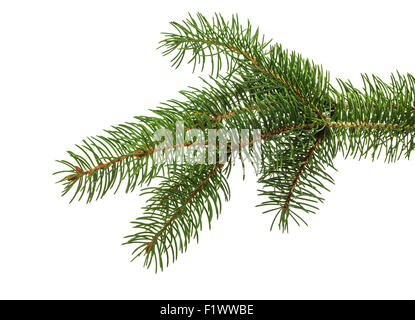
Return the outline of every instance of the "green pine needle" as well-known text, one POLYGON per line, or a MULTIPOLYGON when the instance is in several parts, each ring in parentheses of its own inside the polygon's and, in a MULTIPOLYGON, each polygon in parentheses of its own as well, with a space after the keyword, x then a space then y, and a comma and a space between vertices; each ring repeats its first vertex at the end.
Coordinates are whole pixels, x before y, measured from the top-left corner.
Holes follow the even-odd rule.
MULTIPOLYGON (((58 172, 63 187, 63 195, 71 193, 71 200, 86 198, 87 202, 101 198, 110 190, 117 191, 122 187, 127 193, 143 186, 143 195, 149 196, 143 214, 133 222, 135 233, 127 237, 126 244, 134 244, 133 259, 144 255, 144 264, 161 270, 176 260, 179 253, 185 251, 191 239, 197 239, 204 223, 210 228, 213 219, 218 217, 224 200, 229 200, 230 192, 227 179, 233 166, 233 162, 206 164, 183 164, 174 159, 167 164, 157 164, 154 157, 159 141, 152 141, 155 130, 165 128, 174 133, 179 121, 185 129, 197 128, 207 136, 210 129, 260 129, 262 164, 257 172, 260 185, 259 195, 266 197, 260 205, 275 216, 273 225, 287 232, 290 220, 299 225, 305 222, 305 214, 316 212, 323 199, 320 194, 334 180, 327 172, 338 153, 345 157, 378 159, 383 153, 387 162, 397 161, 402 157, 409 158, 415 146, 415 78, 411 75, 393 74, 388 83, 375 76, 362 75, 364 89, 358 89, 349 82, 337 79, 337 89, 331 84, 328 72, 296 53, 288 51, 266 39, 249 22, 243 26, 235 14, 228 22, 218 13, 210 20, 198 13, 195 17, 191 16, 181 22, 172 22, 173 32, 164 34, 160 45, 163 55, 170 55, 173 68, 178 68, 183 62, 193 64, 193 70, 209 67, 209 76, 201 89, 191 87, 181 92, 183 100, 170 100, 153 110, 154 117, 136 117, 133 121, 115 126, 105 131, 105 135, 87 138, 72 151, 67 151, 70 159, 58 161, 65 167, 58 172), (148 187, 156 178, 161 180, 158 186, 148 187)), ((190 142, 186 141, 184 149, 189 149, 190 142)), ((254 152, 249 140, 249 152, 254 152)))

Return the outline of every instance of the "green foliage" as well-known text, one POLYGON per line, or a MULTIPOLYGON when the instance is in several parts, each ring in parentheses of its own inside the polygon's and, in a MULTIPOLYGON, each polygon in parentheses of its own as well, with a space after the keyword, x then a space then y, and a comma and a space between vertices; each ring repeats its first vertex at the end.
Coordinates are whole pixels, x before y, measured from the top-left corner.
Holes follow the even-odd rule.
MULTIPOLYGON (((143 255, 146 267, 152 265, 161 270, 176 259, 179 252, 185 251, 190 240, 198 237, 204 223, 210 227, 213 218, 219 216, 222 200, 228 200, 231 194, 226 180, 234 163, 186 165, 175 159, 169 164, 159 164, 154 161, 154 153, 160 141, 153 141, 153 133, 163 127, 175 133, 177 122, 182 121, 184 128, 197 128, 207 135, 209 129, 260 129, 262 134, 260 149, 264 161, 258 170, 259 194, 266 197, 260 205, 269 213, 273 213, 280 230, 287 231, 290 219, 299 224, 306 221, 304 215, 316 212, 318 203, 322 202, 321 192, 334 182, 327 169, 333 167, 333 159, 339 153, 345 156, 378 158, 381 153, 386 154, 386 161, 396 161, 403 156, 408 158, 415 147, 414 137, 415 125, 415 78, 411 75, 392 74, 389 84, 375 76, 362 75, 364 89, 358 89, 348 81, 338 80, 337 89, 331 84, 328 73, 320 66, 265 39, 249 22, 244 27, 235 15, 228 21, 218 14, 209 22, 201 13, 179 22, 171 22, 174 32, 165 34, 160 46, 164 55, 170 55, 173 68, 185 62, 211 70, 208 79, 203 79, 204 87, 200 89, 191 87, 181 92, 183 100, 170 100, 153 110, 154 117, 136 117, 134 121, 114 126, 103 135, 87 138, 77 145, 77 152, 67 151, 70 159, 59 161, 65 168, 57 173, 61 176, 60 182, 64 185, 63 194, 72 193, 72 199, 85 197, 88 202, 102 197, 110 190, 118 191, 122 186, 128 192, 144 186, 143 195, 149 196, 143 214, 133 222, 135 233, 127 238, 126 244, 134 244, 133 259, 143 255), (162 180, 157 187, 147 187, 156 178, 162 180)), ((192 141, 185 141, 187 149, 192 141)))
POLYGON ((330 141, 325 135, 330 133, 322 131, 299 130, 282 141, 280 141, 276 147, 279 157, 269 158, 259 178, 258 182, 263 184, 263 188, 258 191, 260 195, 268 197, 269 200, 263 202, 259 205, 270 208, 263 213, 275 212, 274 220, 271 226, 271 229, 278 217, 279 219, 278 227, 284 231, 288 231, 288 224, 290 217, 298 226, 301 222, 307 224, 300 214, 305 213, 315 213, 317 203, 324 201, 321 197, 321 189, 329 191, 325 183, 334 184, 333 180, 327 172, 328 167, 334 168, 332 163, 333 153, 333 148, 329 145, 330 141))
POLYGON ((132 222, 136 231, 134 235, 128 236, 127 244, 133 244, 137 246, 133 253, 135 258, 141 255, 145 255, 145 265, 149 266, 153 262, 157 271, 158 266, 162 271, 164 266, 168 266, 169 262, 174 262, 179 252, 185 251, 189 242, 193 238, 198 239, 198 231, 202 229, 204 217, 206 217, 209 228, 214 217, 218 218, 222 207, 221 196, 227 201, 230 196, 230 191, 225 174, 220 164, 215 165, 197 165, 193 166, 183 165, 177 167, 171 171, 169 177, 163 177, 158 187, 145 188, 142 195, 147 194, 151 196, 147 201, 143 215, 132 222))

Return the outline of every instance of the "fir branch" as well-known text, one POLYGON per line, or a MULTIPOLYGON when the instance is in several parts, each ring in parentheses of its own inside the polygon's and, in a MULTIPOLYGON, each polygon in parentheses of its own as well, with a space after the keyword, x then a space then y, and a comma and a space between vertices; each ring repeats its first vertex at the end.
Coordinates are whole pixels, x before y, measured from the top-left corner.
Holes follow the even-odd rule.
POLYGON ((279 218, 278 226, 283 231, 288 231, 289 220, 291 217, 298 226, 301 222, 308 225, 299 213, 315 213, 317 208, 315 204, 324 200, 320 197, 320 189, 329 190, 324 186, 324 182, 333 183, 333 180, 327 172, 326 167, 333 167, 331 160, 333 152, 330 141, 327 137, 330 133, 326 132, 321 128, 316 128, 318 131, 299 131, 296 136, 291 137, 290 142, 278 141, 278 157, 268 158, 258 182, 262 184, 263 188, 259 191, 259 195, 265 196, 270 199, 262 202, 259 206, 264 207, 271 207, 271 209, 267 209, 264 213, 276 212, 271 226, 271 230, 277 218, 279 218), (326 148, 322 148, 323 141, 326 148))
MULTIPOLYGON (((349 81, 338 80, 338 89, 332 85, 328 74, 322 67, 294 52, 284 50, 280 44, 271 44, 248 22, 244 27, 235 14, 228 22, 218 13, 210 23, 201 13, 194 19, 191 15, 180 23, 172 22, 175 33, 165 33, 161 45, 164 55, 173 55, 172 66, 179 67, 189 52, 194 71, 197 65, 204 69, 207 62, 211 64, 210 81, 205 80, 203 89, 191 88, 180 92, 184 99, 167 101, 153 110, 154 117, 136 117, 134 121, 114 126, 103 135, 88 138, 76 146, 78 152, 68 151, 70 159, 58 161, 66 168, 56 173, 61 175, 60 183, 64 185, 63 196, 73 190, 72 199, 86 197, 88 202, 102 197, 111 189, 117 191, 124 181, 127 192, 151 183, 155 179, 162 179, 158 186, 144 188, 142 195, 150 195, 142 215, 133 222, 136 233, 128 237, 127 243, 136 245, 133 259, 144 255, 144 264, 148 267, 153 263, 156 269, 162 269, 177 258, 179 252, 185 251, 190 240, 199 236, 203 221, 206 217, 210 228, 213 217, 220 215, 222 198, 228 201, 230 194, 227 178, 233 163, 225 165, 217 160, 214 164, 183 165, 173 158, 170 164, 162 165, 153 160, 156 151, 170 151, 182 146, 178 142, 159 148, 159 141, 153 141, 154 131, 166 128, 174 137, 177 123, 182 123, 185 130, 197 128, 205 135, 212 129, 260 129, 260 149, 262 160, 257 181, 263 185, 258 194, 268 197, 260 204, 275 215, 271 228, 279 217, 279 228, 287 232, 290 219, 297 223, 304 222, 303 213, 316 213, 318 203, 323 201, 321 194, 333 180, 326 170, 333 167, 333 160, 340 152, 344 156, 377 158, 383 153, 388 161, 396 161, 403 156, 409 158, 415 148, 415 77, 411 75, 392 74, 388 83, 375 76, 362 75, 363 89, 358 89, 349 81)), ((247 141, 239 140, 238 151, 247 146, 252 153, 254 138, 247 141)), ((215 144, 218 150, 224 142, 229 158, 234 141, 226 140, 215 144)), ((199 144, 208 148, 208 142, 185 141, 183 147, 187 148, 199 144)))
MULTIPOLYGON (((260 40, 258 28, 254 35, 249 20, 246 28, 241 26, 237 15, 232 16, 231 23, 227 23, 221 15, 217 14, 211 24, 202 14, 198 14, 196 19, 189 15, 188 19, 183 20, 181 24, 175 22, 171 22, 172 26, 177 30, 177 33, 164 33, 166 38, 160 42, 161 44, 160 48, 165 48, 162 55, 166 55, 176 52, 176 56, 172 60, 174 67, 178 68, 185 57, 187 51, 192 51, 193 56, 188 63, 193 63, 195 70, 196 64, 200 63, 203 70, 207 56, 211 58, 212 70, 211 75, 215 73, 214 65, 216 65, 216 76, 219 77, 219 72, 221 69, 221 57, 226 56, 228 67, 228 74, 236 73, 237 68, 249 70, 253 68, 281 82, 286 88, 291 90, 301 99, 308 104, 321 116, 324 116, 319 109, 310 98, 305 96, 297 86, 289 81, 281 74, 270 70, 265 67, 272 64, 272 60, 281 58, 281 48, 277 46, 269 46, 271 41, 260 40), (213 57, 217 57, 217 64, 214 63, 213 57), (216 51, 211 51, 213 46, 216 51)), ((321 72, 318 68, 310 69, 314 74, 321 72)), ((291 66, 296 64, 296 59, 293 59, 291 66)), ((309 68, 309 62, 306 61, 305 67, 309 68)), ((302 63, 301 57, 297 60, 302 63)))
MULTIPOLYGON (((202 183, 196 187, 196 188, 185 201, 168 220, 153 237, 150 242, 147 243, 145 251, 145 254, 148 254, 151 249, 153 248, 161 233, 169 228, 169 227, 179 215, 183 212, 183 208, 191 202, 195 197, 205 186, 214 174, 216 174, 216 171, 222 168, 225 165, 217 163, 214 167, 209 173, 206 179, 202 181, 202 183)), ((177 190, 179 185, 172 188, 177 190)), ((182 178, 181 183, 185 182, 182 178)))
POLYGON ((284 215, 288 212, 290 203, 291 200, 295 189, 300 178, 311 159, 314 153, 319 145, 323 139, 323 135, 320 135, 316 140, 315 142, 309 151, 308 151, 303 163, 300 167, 298 171, 295 175, 289 191, 288 193, 282 209, 282 215, 284 215))
POLYGON ((141 255, 145 256, 144 262, 147 267, 154 263, 156 271, 159 267, 161 270, 171 262, 176 261, 178 253, 186 250, 189 242, 193 238, 198 239, 198 231, 202 229, 204 215, 210 226, 214 216, 213 211, 216 211, 217 218, 221 210, 219 190, 224 196, 225 200, 229 200, 230 192, 226 180, 226 176, 222 173, 224 165, 219 163, 215 165, 192 167, 190 171, 188 167, 182 167, 178 170, 172 171, 170 176, 165 177, 158 188, 149 188, 144 190, 144 194, 151 194, 143 215, 133 221, 134 227, 138 232, 128 237, 128 241, 124 244, 134 244, 138 247, 133 251, 134 259, 141 255))

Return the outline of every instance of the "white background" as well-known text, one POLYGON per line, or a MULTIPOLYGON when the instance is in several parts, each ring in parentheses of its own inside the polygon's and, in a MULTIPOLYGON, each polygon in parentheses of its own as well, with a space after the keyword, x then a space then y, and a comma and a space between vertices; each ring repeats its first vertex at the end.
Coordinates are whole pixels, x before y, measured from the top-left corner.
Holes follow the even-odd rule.
POLYGON ((394 70, 415 73, 414 48, 414 1, 408 1, 127 1, 0 1, 0 106, 1 110, 0 255, 0 298, 82 298, 172 299, 191 298, 221 299, 356 298, 415 298, 415 265, 414 162, 405 160, 393 164, 337 158, 335 162, 339 172, 334 174, 336 182, 317 216, 308 217, 309 227, 292 227, 289 234, 282 234, 277 230, 268 232, 272 216, 262 215, 258 205, 255 177, 250 174, 244 182, 236 167, 231 178, 232 198, 211 231, 203 230, 199 244, 193 243, 185 254, 164 272, 156 274, 142 267, 142 260, 129 263, 132 247, 121 246, 124 236, 132 232, 130 221, 137 217, 144 202, 138 191, 133 194, 118 193, 88 205, 83 202, 69 205, 68 198, 60 198, 61 185, 56 185, 52 173, 60 167, 54 160, 65 158, 65 153, 87 136, 99 134, 111 125, 131 120, 134 115, 147 114, 162 101, 178 97, 177 91, 199 83, 188 67, 172 70, 168 59, 155 49, 163 31, 172 31, 167 22, 184 18, 187 13, 200 11, 209 16, 216 11, 228 16, 237 12, 243 20, 248 18, 269 37, 323 65, 336 78, 350 79, 360 86, 360 72, 375 73, 386 79, 394 70))

